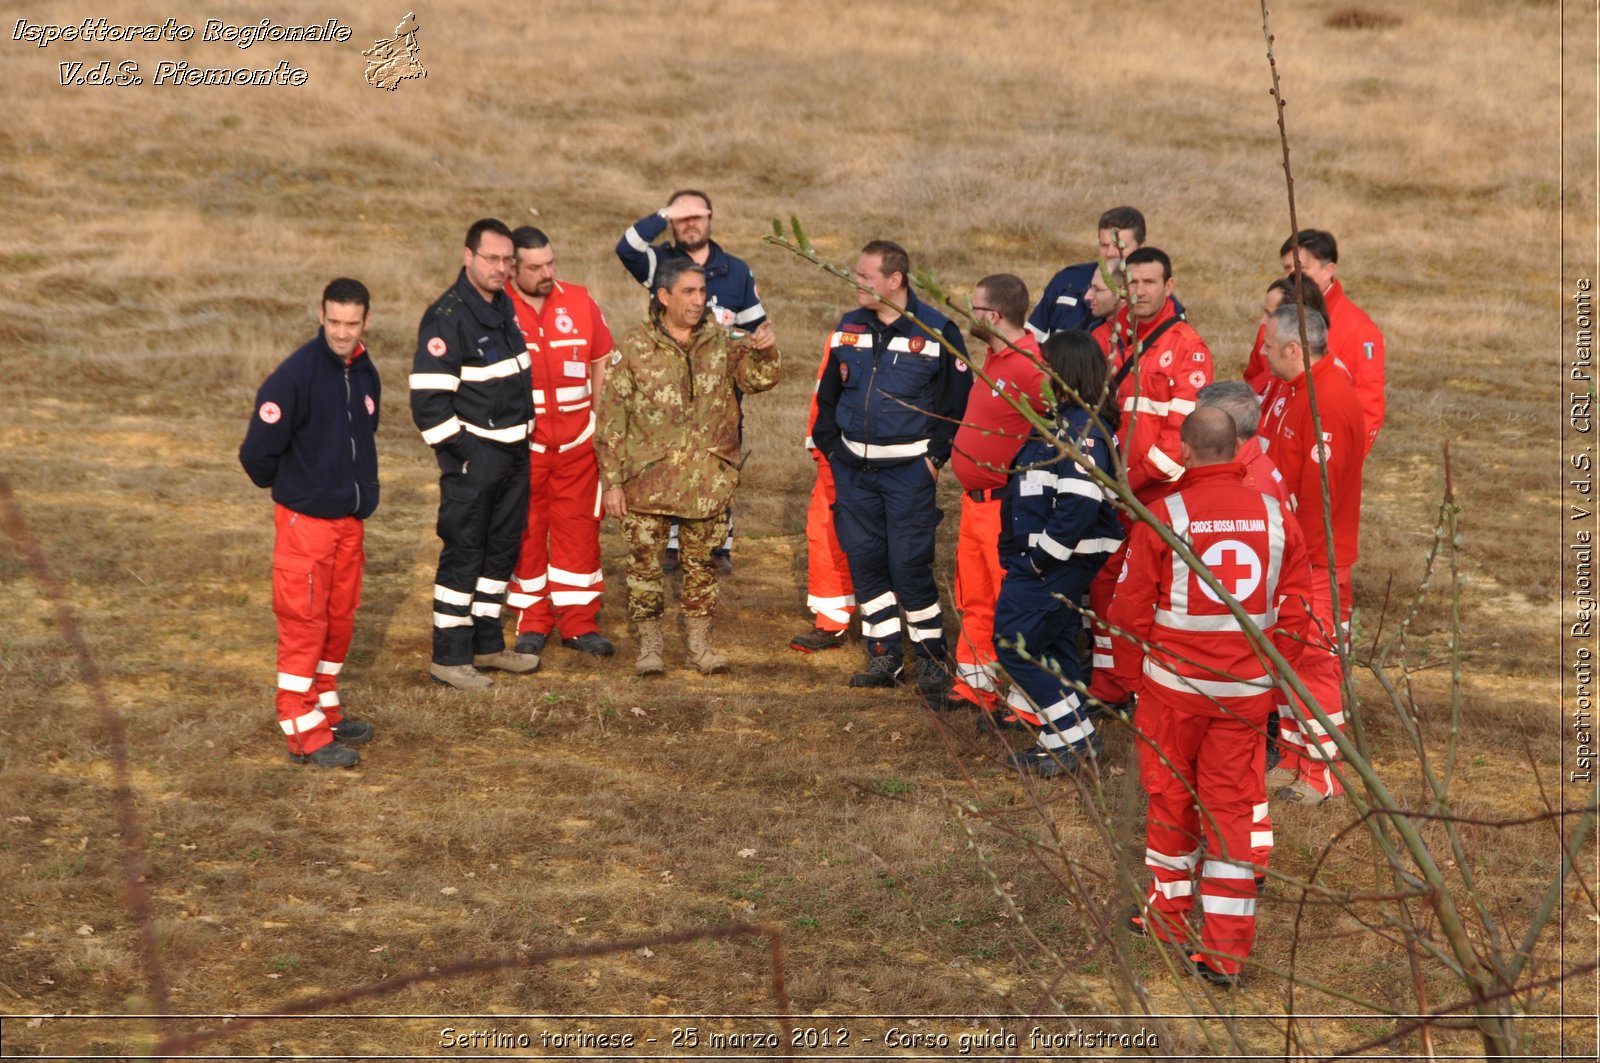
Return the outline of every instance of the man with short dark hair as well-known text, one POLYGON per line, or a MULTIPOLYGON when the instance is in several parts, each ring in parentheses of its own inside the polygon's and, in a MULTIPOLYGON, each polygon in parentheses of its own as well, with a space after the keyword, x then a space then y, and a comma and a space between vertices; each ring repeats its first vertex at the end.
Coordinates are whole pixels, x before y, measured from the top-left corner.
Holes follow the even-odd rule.
MULTIPOLYGON (((706 314, 723 327, 750 333, 767 320, 751 269, 743 260, 730 254, 712 239, 712 205, 708 193, 694 189, 681 189, 671 194, 667 206, 629 226, 616 246, 616 254, 626 269, 648 292, 655 290, 655 273, 661 263, 682 257, 703 267, 707 294, 706 314), (671 242, 656 244, 657 239, 670 228, 671 242)), ((727 538, 714 551, 716 571, 724 575, 732 573, 733 515, 729 510, 727 538)), ((674 526, 667 554, 667 571, 675 571, 679 565, 677 531, 674 526)), ((742 393, 736 392, 736 401, 742 402, 742 393)))
POLYGON ((909 255, 893 241, 876 240, 864 245, 855 267, 859 308, 844 315, 830 338, 828 361, 819 380, 813 441, 830 462, 835 483, 834 525, 848 560, 867 650, 867 668, 850 679, 853 687, 891 687, 901 680, 905 652, 900 613, 904 611, 918 663, 915 679, 920 693, 931 706, 945 707, 950 686, 942 613, 933 572, 936 529, 943 516, 936 495, 938 473, 950 456, 953 436, 967 404, 966 352, 958 327, 911 292, 909 255))
POLYGON ((530 423, 532 419, 530 361, 514 307, 503 288, 516 261, 510 230, 498 219, 481 219, 468 229, 459 278, 423 313, 410 381, 412 416, 426 443, 434 449, 441 473, 437 532, 443 544, 434 585, 432 679, 458 689, 479 689, 493 685, 477 668, 527 673, 538 669, 538 656, 506 649, 500 616, 527 520, 530 423))
MULTIPOLYGON (((1030 297, 1022 279, 1010 274, 995 274, 979 280, 972 293, 972 337, 985 345, 981 368, 993 385, 972 375, 965 414, 953 440, 951 467, 962 489, 953 595, 961 624, 955 647, 956 681, 949 698, 989 715, 1000 711, 994 636, 995 605, 1005 573, 997 546, 1001 536, 1001 510, 1012 460, 1034 428, 1013 403, 1020 403, 1043 415, 1045 408, 1041 386, 1046 374, 1038 343, 1024 327, 1030 297)), ((1037 720, 1025 709, 1014 714, 1036 724, 1037 720)))
POLYGON ((1077 330, 1092 331, 1105 316, 1095 312, 1087 300, 1088 289, 1102 262, 1118 261, 1146 243, 1146 222, 1141 212, 1131 206, 1119 206, 1103 212, 1098 221, 1099 260, 1066 266, 1051 279, 1027 323, 1030 331, 1041 341, 1056 332, 1077 330))
MULTIPOLYGON (((1182 315, 1172 295, 1174 285, 1171 260, 1161 249, 1145 246, 1130 253, 1124 260, 1129 300, 1107 329, 1094 333, 1109 358, 1123 414, 1118 436, 1131 490, 1146 506, 1171 490, 1183 472, 1180 453, 1180 433, 1184 418, 1194 411, 1196 392, 1214 379, 1214 364, 1204 341, 1182 315)), ((1094 625, 1094 673, 1089 692, 1109 707, 1127 702, 1129 692, 1121 688, 1110 667, 1116 636, 1099 623, 1094 625)), ((1116 589, 1115 578, 1126 547, 1100 572, 1091 589, 1091 605, 1097 617, 1103 617, 1116 589)))
POLYGON ((1256 815, 1265 809, 1263 725, 1272 706, 1275 678, 1228 605, 1233 599, 1292 665, 1311 623, 1304 604, 1310 588, 1306 549, 1295 522, 1275 499, 1242 483, 1242 468, 1234 462, 1237 427, 1221 409, 1205 408, 1188 415, 1179 431, 1185 472, 1175 491, 1149 505, 1154 518, 1187 544, 1227 595, 1227 600, 1148 526, 1140 523, 1132 532, 1108 620, 1131 637, 1117 643, 1114 668, 1121 685, 1138 693, 1137 731, 1141 784, 1148 794, 1146 862, 1152 886, 1142 905, 1130 917, 1130 929, 1190 948, 1196 943, 1189 917, 1197 893, 1204 920, 1190 962, 1193 972, 1215 984, 1233 985, 1255 941, 1256 857, 1270 851, 1270 825, 1256 815))
MULTIPOLYGON (((1343 639, 1351 613, 1351 568, 1357 559, 1363 467, 1368 437, 1360 397, 1339 362, 1327 353, 1328 327, 1319 313, 1304 313, 1305 347, 1302 343, 1297 307, 1285 304, 1268 317, 1265 335, 1265 355, 1274 375, 1286 384, 1263 415, 1260 433, 1264 449, 1283 476, 1290 508, 1306 541, 1312 576, 1312 608, 1318 625, 1297 670, 1310 694, 1341 732, 1344 726, 1342 675, 1334 634, 1343 639), (1332 547, 1324 530, 1322 475, 1327 475, 1332 547), (1332 604, 1334 586, 1338 589, 1339 609, 1336 616, 1332 604), (1312 415, 1313 388, 1317 421, 1312 415)), ((1322 724, 1296 699, 1292 708, 1280 702, 1282 762, 1267 775, 1269 793, 1294 802, 1314 806, 1343 791, 1331 768, 1340 759, 1336 744, 1322 724)))
POLYGON ((527 525, 507 602, 517 613, 517 653, 543 654, 549 634, 555 629, 563 646, 596 656, 610 656, 615 647, 599 633, 597 617, 604 588, 599 537, 600 515, 599 485, 593 440, 596 422, 593 404, 613 341, 602 312, 584 287, 556 280, 555 253, 547 235, 535 227, 520 227, 511 234, 517 262, 506 289, 529 349, 535 422, 530 443, 530 489, 527 525))
MULTIPOLYGON (((1339 255, 1337 242, 1331 232, 1305 228, 1283 242, 1279 252, 1286 276, 1293 278, 1298 273, 1307 285, 1320 292, 1327 311, 1328 351, 1342 364, 1353 382, 1362 407, 1366 437, 1365 452, 1370 452, 1382 427, 1386 413, 1386 370, 1384 336, 1369 316, 1346 295, 1341 281, 1336 276, 1339 255)), ((1245 377, 1259 389, 1271 374, 1259 341, 1246 368, 1245 377)))
POLYGON ((238 456, 254 484, 272 489, 276 532, 273 556, 273 606, 278 628, 276 709, 292 762, 323 767, 352 767, 360 760, 354 747, 373 737, 372 724, 344 716, 336 684, 351 641, 364 564, 364 521, 378 506, 379 490, 375 436, 379 419, 380 381, 361 339, 370 321, 370 294, 360 281, 340 277, 325 287, 319 307, 320 333, 279 365, 257 391, 254 414, 238 456))
POLYGON ((729 661, 711 646, 711 623, 718 591, 710 549, 725 533, 724 514, 736 489, 742 464, 735 386, 749 392, 767 391, 777 383, 781 358, 771 325, 765 322, 748 334, 723 327, 708 313, 704 269, 690 260, 675 257, 656 269, 651 318, 623 335, 606 371, 595 439, 606 514, 620 520, 628 546, 629 617, 636 623, 640 646, 634 671, 645 676, 664 672, 661 620, 664 610, 664 581, 660 558, 669 525, 676 519, 684 545, 681 601, 690 664, 705 675, 727 669, 729 661))

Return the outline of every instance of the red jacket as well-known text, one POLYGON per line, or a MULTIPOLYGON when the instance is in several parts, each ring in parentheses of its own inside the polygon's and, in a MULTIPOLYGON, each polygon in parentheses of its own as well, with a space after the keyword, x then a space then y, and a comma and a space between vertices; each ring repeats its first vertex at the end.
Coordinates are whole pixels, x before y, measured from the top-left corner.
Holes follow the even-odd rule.
POLYGON ((1364 453, 1369 452, 1384 422, 1386 410, 1385 388, 1386 368, 1383 336, 1369 316, 1346 296, 1340 282, 1336 278, 1323 295, 1329 314, 1329 352, 1340 360, 1353 378, 1364 416, 1365 440, 1364 453))
MULTIPOLYGON (((1271 708, 1272 673, 1221 599, 1146 525, 1135 527, 1107 620, 1132 638, 1114 640, 1113 674, 1129 689, 1160 687, 1162 700, 1196 713, 1264 721, 1271 708)), ((1149 506, 1155 516, 1192 544, 1192 549, 1292 665, 1313 625, 1309 605, 1312 589, 1305 545, 1295 522, 1275 499, 1245 484, 1241 466, 1227 463, 1188 469, 1178 490, 1149 506)))
POLYGON ((539 453, 548 450, 567 451, 592 440, 594 428, 591 364, 611 353, 613 341, 603 315, 585 287, 557 281, 540 314, 510 283, 506 289, 525 337, 531 361, 532 393, 535 417, 531 448, 539 453))
POLYGON ((988 352, 982 370, 998 387, 992 388, 973 374, 966 411, 955 436, 950 465, 964 491, 989 490, 1005 487, 1011 462, 1034 430, 1023 414, 1014 408, 1010 400, 1023 401, 1041 414, 1046 410, 1040 391, 1045 375, 1039 343, 1030 333, 1015 341, 1024 354, 1005 347, 988 352))
MULTIPOLYGON (((1328 313, 1328 349, 1344 366, 1354 382, 1362 406, 1366 436, 1365 451, 1369 452, 1384 422, 1386 410, 1385 386, 1386 372, 1383 336, 1367 314, 1345 296, 1341 283, 1335 279, 1323 294, 1328 313)), ((1244 380, 1260 395, 1266 391, 1273 379, 1264 354, 1264 325, 1259 328, 1244 371, 1244 380)))
POLYGON ((1328 565, 1323 519, 1320 466, 1327 464, 1337 570, 1349 567, 1357 561, 1362 478, 1367 439, 1364 416, 1358 395, 1342 365, 1332 355, 1324 355, 1309 371, 1315 388, 1322 433, 1320 445, 1314 446, 1310 399, 1305 373, 1268 391, 1257 438, 1284 479, 1290 509, 1296 514, 1312 564, 1320 568, 1328 565))
POLYGON ((1244 481, 1247 485, 1272 496, 1282 504, 1287 505, 1288 497, 1285 483, 1281 474, 1262 448, 1262 441, 1258 435, 1241 444, 1234 461, 1244 469, 1244 481))
MULTIPOLYGON (((1119 389, 1122 419, 1117 438, 1128 469, 1129 486, 1145 504, 1158 497, 1183 473, 1179 435, 1183 420, 1195 409, 1197 391, 1214 380, 1214 364, 1203 340, 1186 321, 1179 320, 1163 330, 1152 346, 1138 355, 1138 365, 1126 374, 1119 389)), ((1113 377, 1132 354, 1136 345, 1128 341, 1130 326, 1126 306, 1118 314, 1110 330, 1093 333, 1110 358, 1113 377)), ((1138 343, 1177 315, 1170 297, 1155 320, 1138 325, 1138 343)))

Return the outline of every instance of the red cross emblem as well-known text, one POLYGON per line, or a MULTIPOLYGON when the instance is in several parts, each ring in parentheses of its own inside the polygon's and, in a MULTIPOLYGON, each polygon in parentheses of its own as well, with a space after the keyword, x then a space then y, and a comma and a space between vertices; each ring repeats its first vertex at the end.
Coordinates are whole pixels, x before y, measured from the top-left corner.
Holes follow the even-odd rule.
POLYGON ((371 415, 375 414, 376 406, 371 394, 365 396, 365 405, 368 413, 371 415))
MULTIPOLYGON (((1243 603, 1260 587, 1263 568, 1260 558, 1251 547, 1239 541, 1229 539, 1214 543, 1201 555, 1201 559, 1231 596, 1243 603)), ((1200 585, 1206 597, 1216 603, 1221 604, 1221 598, 1203 581, 1200 585)))
POLYGON ((427 347, 429 354, 436 358, 443 357, 447 350, 447 346, 444 340, 440 337, 435 336, 429 339, 427 347))
POLYGON ((267 424, 276 424, 281 418, 281 408, 274 402, 269 401, 263 403, 259 410, 259 415, 262 421, 267 424))

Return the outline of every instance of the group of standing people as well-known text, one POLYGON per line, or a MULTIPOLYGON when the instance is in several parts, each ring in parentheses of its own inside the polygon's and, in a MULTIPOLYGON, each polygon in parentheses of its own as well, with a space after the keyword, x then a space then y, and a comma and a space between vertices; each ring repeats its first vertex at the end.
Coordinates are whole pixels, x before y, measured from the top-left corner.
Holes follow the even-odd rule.
MULTIPOLYGON (((1132 719, 1149 806, 1150 895, 1129 926, 1183 944, 1197 886, 1204 918, 1193 968, 1214 981, 1233 981, 1253 939, 1255 892, 1271 846, 1269 796, 1314 805, 1336 794, 1342 675, 1337 650, 1349 617, 1363 462, 1383 423, 1382 334, 1342 292, 1332 234, 1307 229, 1286 240, 1243 381, 1216 381, 1212 355, 1175 296, 1171 258, 1147 242, 1143 215, 1123 206, 1099 217, 1097 260, 1063 268, 1035 305, 1017 275, 991 273, 972 287, 970 336, 912 290, 910 254, 893 240, 867 242, 854 265, 858 303, 830 332, 812 401, 807 444, 818 469, 807 518, 809 628, 789 643, 803 653, 842 648, 857 612, 866 659, 852 687, 911 685, 932 709, 970 708, 988 726, 1033 736, 1012 765, 1046 777, 1082 770, 1101 754, 1096 716, 1132 719), (962 491, 953 602, 959 620, 952 649, 934 570, 939 478, 948 464, 962 491), (1268 633, 1322 713, 1299 703, 1245 635, 1242 616, 1268 633), (1118 501, 1110 485, 1122 476, 1137 507, 1118 501), (1087 670, 1078 643, 1087 621, 1093 641, 1087 670)), ((686 189, 623 233, 617 256, 649 293, 649 316, 616 341, 586 290, 558 279, 548 236, 486 218, 468 229, 459 278, 423 315, 409 381, 413 419, 439 462, 441 552, 433 590, 432 679, 459 690, 491 686, 487 671, 534 672, 552 634, 574 651, 609 657, 615 648, 599 631, 601 515, 620 520, 627 545, 628 614, 637 631, 637 673, 662 673, 665 572, 680 566, 688 663, 706 674, 728 666, 710 639, 718 578, 732 572, 732 501, 743 461, 741 399, 777 383, 781 355, 748 266, 711 241, 711 197, 686 189), (507 646, 502 612, 517 612, 515 642, 507 646)), ((263 383, 240 458, 256 484, 271 487, 277 513, 273 605, 279 621, 278 717, 295 762, 353 766, 373 726, 342 715, 337 688, 361 585, 361 523, 377 506, 378 379, 361 343, 371 299, 360 283, 342 278, 323 291, 320 333, 263 383)))

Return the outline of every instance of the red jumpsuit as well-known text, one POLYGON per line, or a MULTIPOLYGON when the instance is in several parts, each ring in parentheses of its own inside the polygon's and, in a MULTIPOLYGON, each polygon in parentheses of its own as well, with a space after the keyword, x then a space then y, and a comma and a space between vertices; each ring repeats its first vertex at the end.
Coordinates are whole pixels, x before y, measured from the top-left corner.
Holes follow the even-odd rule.
MULTIPOLYGON (((1329 354, 1313 364, 1310 373, 1316 392, 1323 439, 1315 443, 1306 374, 1270 390, 1258 434, 1261 444, 1283 477, 1289 505, 1303 533, 1312 569, 1312 608, 1317 623, 1297 670, 1311 695, 1342 732, 1344 724, 1341 673, 1334 638, 1349 620, 1351 603, 1350 569, 1357 559, 1363 468, 1367 435, 1360 400, 1343 366, 1329 354), (1334 559, 1331 569, 1324 526, 1320 469, 1327 466, 1334 538, 1334 559), (1341 605, 1336 619, 1332 607, 1332 588, 1337 585, 1341 605)), ((1325 795, 1337 795, 1343 789, 1328 767, 1339 760, 1336 746, 1321 724, 1296 701, 1293 712, 1281 704, 1283 766, 1325 795)))
MULTIPOLYGON (((817 414, 816 384, 814 386, 808 419, 808 433, 804 444, 817 464, 817 473, 807 510, 806 533, 808 548, 808 588, 807 607, 815 613, 815 626, 820 630, 834 632, 847 630, 856 604, 847 558, 838 541, 834 526, 832 507, 836 499, 831 466, 815 447, 810 433, 814 427, 817 414)), ((818 382, 829 361, 826 353, 818 367, 818 382)))
MULTIPOLYGON (((1167 493, 1182 473, 1180 431, 1184 419, 1195 409, 1197 392, 1214 381, 1214 364, 1204 341, 1186 321, 1175 319, 1175 308, 1170 298, 1154 320, 1138 323, 1136 343, 1126 341, 1131 327, 1127 307, 1122 308, 1115 319, 1092 333, 1110 359, 1113 378, 1142 344, 1136 366, 1125 374, 1118 392, 1122 414, 1117 438, 1133 493, 1147 506, 1167 493), (1153 344, 1146 338, 1159 331, 1153 344)), ((1129 694, 1111 673, 1115 644, 1118 640, 1103 625, 1094 625, 1093 674, 1088 692, 1108 705, 1124 702, 1129 694)), ((1090 589, 1090 606, 1097 617, 1105 616, 1115 592, 1128 541, 1100 571, 1090 589)))
POLYGON ((950 465, 963 491, 957 543, 954 596, 961 623, 954 651, 958 679, 950 695, 992 711, 999 705, 993 637, 995 605, 1005 573, 1000 561, 1001 509, 1011 463, 1033 428, 1008 400, 1025 402, 1038 412, 1045 412, 1040 389, 1045 375, 1038 341, 1029 333, 1015 342, 1024 354, 1006 347, 988 351, 982 370, 997 386, 992 388, 973 375, 966 411, 954 439, 950 465))
MULTIPOLYGON (((1264 724, 1272 706, 1274 677, 1220 597, 1146 525, 1135 527, 1108 620, 1150 646, 1148 655, 1133 641, 1118 640, 1114 667, 1120 683, 1139 694, 1140 780, 1149 795, 1146 862, 1151 874, 1147 927, 1161 939, 1189 944, 1188 918, 1198 877, 1203 924, 1199 955, 1211 969, 1236 975, 1255 938, 1255 855, 1271 849, 1271 825, 1266 813, 1264 724)), ((1311 586, 1304 545, 1295 522, 1275 499, 1245 484, 1243 467, 1228 463, 1190 468, 1176 492, 1150 505, 1154 516, 1191 542, 1194 553, 1292 664, 1311 622, 1304 604, 1311 586)))
MULTIPOLYGON (((1340 282, 1335 279, 1322 294, 1328 313, 1328 352, 1342 363, 1352 379, 1362 407, 1365 436, 1364 453, 1369 453, 1384 422, 1386 410, 1385 386, 1386 376, 1384 338, 1371 318, 1346 296, 1340 282)), ((1275 381, 1268 367, 1263 348, 1264 326, 1258 332, 1247 363, 1244 378, 1260 395, 1275 381)))
POLYGON ((517 634, 558 632, 560 638, 572 639, 598 630, 597 617, 604 588, 600 554, 600 487, 593 440, 595 426, 590 366, 612 352, 612 337, 597 305, 584 287, 558 281, 539 312, 510 284, 507 288, 530 354, 535 423, 530 443, 530 486, 528 520, 507 603, 518 611, 517 634))

